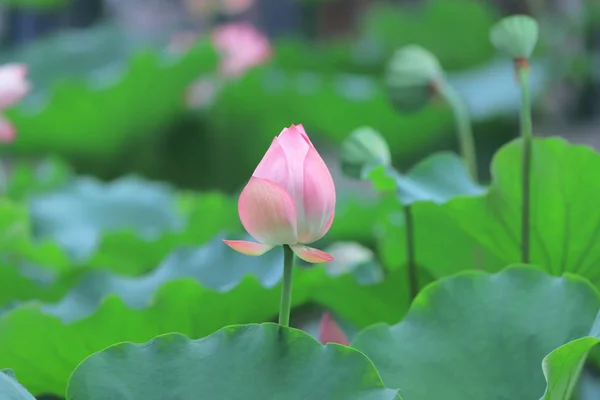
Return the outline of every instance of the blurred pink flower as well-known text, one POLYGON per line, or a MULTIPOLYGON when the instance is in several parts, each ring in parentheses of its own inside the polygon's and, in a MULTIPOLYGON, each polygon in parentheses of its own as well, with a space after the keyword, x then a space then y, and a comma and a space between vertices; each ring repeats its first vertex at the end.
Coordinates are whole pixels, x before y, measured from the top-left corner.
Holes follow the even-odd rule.
MULTIPOLYGON (((26 65, 13 63, 0 66, 0 112, 15 104, 29 92, 30 86, 26 79, 28 69, 26 65)), ((0 116, 0 142, 10 142, 14 140, 15 136, 15 130, 12 124, 7 120, 0 116)))
POLYGON ((323 344, 332 343, 336 343, 344 345, 349 346, 349 341, 344 333, 332 317, 327 312, 323 314, 319 327, 318 340, 323 344))
POLYGON ((268 38, 257 30, 249 23, 233 23, 220 26, 214 29, 212 37, 214 46, 221 54, 221 58, 220 71, 223 76, 233 78, 241 75, 250 68, 264 63, 269 60, 272 54, 272 50, 268 38))
POLYGON ((287 127, 274 140, 239 197, 238 210, 241 222, 245 229, 259 243, 236 240, 225 240, 225 243, 240 253, 256 256, 262 255, 277 245, 289 245, 300 258, 311 263, 327 262, 333 260, 332 256, 320 250, 305 246, 325 236, 330 228, 334 217, 336 197, 334 182, 328 168, 308 137, 302 125, 287 127))

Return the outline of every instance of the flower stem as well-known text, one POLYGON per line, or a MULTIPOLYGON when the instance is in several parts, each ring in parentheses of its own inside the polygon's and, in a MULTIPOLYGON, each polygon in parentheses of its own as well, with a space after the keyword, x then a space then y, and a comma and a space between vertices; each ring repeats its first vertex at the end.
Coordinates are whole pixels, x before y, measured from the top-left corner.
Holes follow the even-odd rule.
POLYGON ((478 178, 476 153, 470 118, 466 104, 453 87, 444 82, 438 90, 441 95, 451 107, 453 111, 461 155, 473 181, 478 183, 478 178))
POLYGON ((284 262, 283 281, 281 299, 279 317, 279 324, 288 327, 290 318, 292 293, 292 276, 294 260, 294 254, 292 249, 287 245, 283 245, 284 257, 284 262))
POLYGON ((529 67, 526 59, 519 59, 515 61, 516 72, 521 89, 522 104, 520 117, 521 135, 523 142, 522 165, 522 207, 521 214, 522 218, 521 223, 521 261, 529 264, 530 256, 530 177, 532 151, 532 143, 533 135, 532 130, 531 107, 529 76, 529 67))
POLYGON ((406 258, 407 266, 407 276, 409 287, 409 301, 412 302, 418 293, 418 275, 415 256, 414 229, 412 210, 410 205, 405 205, 403 208, 405 219, 405 240, 407 259, 406 258))

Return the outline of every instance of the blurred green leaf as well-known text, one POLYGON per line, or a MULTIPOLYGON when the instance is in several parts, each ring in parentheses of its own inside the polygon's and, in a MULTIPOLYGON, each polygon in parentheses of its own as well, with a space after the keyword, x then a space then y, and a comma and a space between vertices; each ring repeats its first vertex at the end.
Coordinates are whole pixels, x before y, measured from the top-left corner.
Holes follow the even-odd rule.
POLYGON ((11 6, 15 6, 27 8, 43 8, 43 9, 60 7, 65 6, 69 4, 71 0, 2 0, 2 5, 11 6))
POLYGON ((68 164, 59 158, 54 157, 50 157, 42 160, 38 163, 19 161, 14 165, 12 169, 6 194, 9 198, 22 201, 33 195, 40 194, 59 187, 70 181, 73 177, 73 172, 68 164))
MULTIPOLYGON (((376 325, 360 333, 351 345, 363 352, 375 363, 387 387, 400 387, 404 396, 413 400, 439 398, 451 400, 470 400, 539 399, 546 386, 541 366, 542 360, 548 353, 571 340, 588 335, 600 306, 600 294, 586 281, 575 276, 552 277, 536 269, 525 267, 513 267, 493 275, 476 272, 468 272, 433 283, 418 295, 405 319, 395 326, 376 325)), ((576 379, 580 370, 574 371, 574 354, 581 356, 581 351, 573 341, 565 351, 571 359, 557 357, 552 360, 552 376, 547 386, 555 385, 558 379, 564 383, 569 378, 576 379), (570 361, 566 365, 559 361, 570 361)), ((569 398, 559 395, 556 399, 569 398)))
POLYGON ((476 2, 468 0, 431 0, 420 2, 412 7, 400 7, 395 4, 381 4, 370 9, 366 16, 362 30, 365 35, 373 40, 381 46, 386 54, 391 54, 396 49, 404 45, 417 44, 431 51, 440 61, 445 70, 457 70, 474 66, 492 58, 493 50, 489 42, 489 30, 497 20, 497 14, 493 8, 483 2, 476 2))
POLYGON ((400 202, 404 205, 410 205, 416 202, 430 201, 441 204, 445 203, 459 196, 484 194, 485 188, 473 182, 465 168, 463 161, 456 154, 448 152, 441 152, 428 157, 419 163, 405 174, 399 174, 394 169, 383 166, 379 166, 370 171, 368 177, 376 188, 385 191, 391 190, 396 191, 400 202))
POLYGON ((81 398, 96 400, 112 397, 126 399, 162 400, 167 398, 196 399, 199 393, 208 398, 233 400, 268 398, 304 399, 309 398, 360 400, 400 400, 398 391, 384 388, 378 373, 370 361, 361 353, 351 348, 338 345, 323 346, 307 334, 301 331, 272 324, 228 326, 206 338, 194 341, 180 334, 172 334, 160 336, 145 344, 122 343, 95 354, 78 366, 70 380, 67 395, 71 399, 81 398))
POLYGON ((113 232, 125 229, 131 230, 148 241, 159 238, 163 233, 183 229, 185 222, 176 209, 175 191, 167 185, 146 181, 134 176, 128 176, 106 184, 92 178, 78 178, 58 189, 33 197, 30 201, 30 208, 36 236, 43 239, 51 238, 58 243, 78 261, 86 260, 95 250, 104 232, 113 232))
POLYGON ((103 269, 110 269, 122 275, 139 275, 152 270, 174 249, 180 246, 204 244, 218 234, 228 232, 238 232, 240 225, 236 204, 233 199, 223 194, 215 192, 209 192, 198 194, 178 194, 179 211, 185 220, 185 228, 176 232, 167 231, 157 238, 149 240, 139 236, 128 227, 124 231, 108 232, 104 231, 95 251, 85 263, 86 266, 103 269))
POLYGON ((6 113, 20 131, 17 140, 9 147, 10 151, 22 154, 56 153, 69 156, 71 160, 84 160, 91 164, 113 165, 115 161, 113 157, 142 137, 148 143, 148 137, 170 123, 184 112, 183 95, 185 89, 197 76, 215 70, 217 56, 208 40, 202 41, 182 56, 169 55, 146 44, 142 47, 128 39, 127 35, 108 26, 100 26, 85 33, 71 32, 60 34, 32 44, 11 56, 11 60, 26 63, 30 66, 32 80, 38 89, 19 105, 6 113))
POLYGON ((21 385, 17 381, 13 371, 9 369, 0 370, 0 392, 2 395, 4 400, 35 400, 35 398, 21 385))
POLYGON ((25 206, 15 203, 6 199, 0 199, 0 245, 2 249, 2 253, 0 256, 0 262, 4 263, 17 265, 23 262, 37 264, 56 272, 64 271, 68 265, 68 261, 56 244, 46 241, 35 243, 32 238, 29 217, 25 206))

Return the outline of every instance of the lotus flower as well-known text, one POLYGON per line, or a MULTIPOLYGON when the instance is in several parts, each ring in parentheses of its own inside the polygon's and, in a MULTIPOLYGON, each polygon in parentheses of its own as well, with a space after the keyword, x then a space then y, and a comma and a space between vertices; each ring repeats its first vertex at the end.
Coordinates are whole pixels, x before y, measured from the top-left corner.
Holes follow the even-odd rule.
POLYGON ((250 68, 265 63, 271 56, 271 47, 267 37, 260 33, 250 23, 233 23, 220 26, 213 31, 212 39, 214 45, 221 54, 221 58, 220 71, 223 76, 231 78, 237 77, 241 75, 250 68))
POLYGON ((228 245, 238 252, 248 255, 259 256, 279 245, 288 245, 302 259, 311 263, 327 262, 333 260, 332 256, 322 251, 306 246, 324 236, 330 228, 334 217, 336 195, 333 179, 325 163, 309 139, 302 125, 287 127, 274 140, 239 197, 238 210, 241 222, 245 229, 257 242, 233 240, 224 240, 228 245))
MULTIPOLYGON (((16 103, 27 94, 30 88, 29 84, 26 80, 27 70, 27 66, 20 64, 7 64, 0 67, 0 112, 16 103)), ((15 130, 12 124, 7 120, 0 116, 0 142, 11 142, 15 137, 15 130)))

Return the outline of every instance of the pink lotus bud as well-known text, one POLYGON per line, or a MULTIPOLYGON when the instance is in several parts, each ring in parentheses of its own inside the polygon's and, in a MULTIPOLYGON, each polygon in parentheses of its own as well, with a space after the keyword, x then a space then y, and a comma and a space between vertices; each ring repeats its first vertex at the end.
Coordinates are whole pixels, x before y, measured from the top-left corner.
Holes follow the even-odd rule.
POLYGON ((6 64, 0 68, 0 110, 4 109, 11 106, 16 103, 27 94, 30 88, 29 84, 26 80, 27 71, 27 66, 20 64, 6 64))
POLYGON ((240 195, 238 209, 241 222, 248 233, 260 243, 241 241, 224 241, 233 249, 244 254, 258 256, 279 245, 289 245, 298 256, 307 262, 316 263, 332 261, 333 257, 325 252, 305 246, 323 237, 330 228, 334 217, 336 195, 333 179, 325 163, 309 139, 302 125, 287 127, 275 138, 240 195))
POLYGON ((331 343, 336 343, 348 346, 349 342, 345 334, 333 319, 329 313, 324 313, 321 320, 319 328, 318 339, 322 344, 331 343))
POLYGON ((220 26, 215 29, 212 36, 213 43, 216 48, 221 54, 221 60, 220 71, 223 76, 233 78, 241 75, 248 69, 266 62, 272 56, 271 47, 268 38, 259 32, 250 23, 233 23, 220 26))

